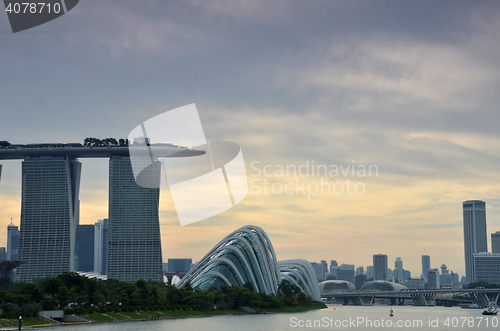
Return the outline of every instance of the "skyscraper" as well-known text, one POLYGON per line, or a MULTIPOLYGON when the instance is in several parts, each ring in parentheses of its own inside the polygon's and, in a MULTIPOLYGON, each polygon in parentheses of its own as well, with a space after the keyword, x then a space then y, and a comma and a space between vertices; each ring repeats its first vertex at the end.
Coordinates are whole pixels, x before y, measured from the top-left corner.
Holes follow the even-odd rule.
MULTIPOLYGON (((161 281, 162 261, 158 208, 159 198, 159 189, 141 187, 136 183, 132 169, 130 157, 111 156, 109 163, 109 203, 108 274, 108 279, 114 279, 134 282, 140 279, 156 281, 161 281)), ((155 187, 154 182, 158 180, 159 171, 159 167, 147 167, 141 174, 143 180, 153 181, 151 187, 155 187)))
POLYGON ((485 202, 477 200, 471 200, 463 202, 463 217, 464 239, 465 265, 466 277, 468 282, 475 282, 474 271, 474 263, 473 254, 478 253, 487 252, 487 238, 486 219, 485 202))
POLYGON ((326 276, 329 272, 328 268, 328 264, 325 260, 321 260, 320 262, 323 268, 323 279, 326 279, 326 276))
POLYGON ((331 260, 330 266, 330 270, 329 275, 335 277, 336 280, 338 267, 338 262, 335 260, 331 260))
POLYGON ((427 289, 440 289, 440 280, 439 269, 437 268, 433 268, 435 269, 429 269, 427 272, 427 289))
POLYGON ((13 225, 11 219, 11 224, 7 226, 7 243, 6 260, 13 261, 18 259, 19 243, 19 231, 18 226, 13 225))
POLYGON ((75 271, 90 272, 94 272, 94 225, 78 225, 77 227, 75 243, 75 271))
POLYGON ((388 264, 387 255, 383 254, 382 254, 373 255, 374 279, 375 280, 387 280, 388 264))
POLYGON ((404 279, 404 274, 403 263, 400 257, 397 257, 395 263, 395 268, 393 273, 394 277, 394 279, 398 281, 398 282, 404 279))
POLYGON ((492 253, 496 254, 499 253, 500 253, 500 231, 498 231, 496 232, 491 234, 491 239, 492 253))
POLYGON ((108 219, 104 219, 98 221, 94 226, 94 273, 98 274, 107 275, 108 248, 108 219))
POLYGON ((18 259, 28 261, 17 268, 16 281, 31 282, 37 277, 56 276, 65 271, 73 271, 76 227, 79 219, 79 185, 81 170, 81 163, 76 160, 65 157, 26 157, 22 163, 22 189, 21 216, 18 259))
POLYGON ((422 274, 425 280, 426 278, 427 280, 427 272, 430 268, 430 256, 428 255, 422 255, 422 274))

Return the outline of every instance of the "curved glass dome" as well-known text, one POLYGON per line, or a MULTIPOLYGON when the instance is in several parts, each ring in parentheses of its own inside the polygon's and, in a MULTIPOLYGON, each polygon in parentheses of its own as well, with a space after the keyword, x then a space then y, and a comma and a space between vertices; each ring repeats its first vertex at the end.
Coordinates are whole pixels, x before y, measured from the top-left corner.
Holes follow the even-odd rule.
POLYGON ((228 235, 221 241, 178 283, 177 287, 182 287, 189 282, 193 288, 198 288, 202 290, 208 290, 211 286, 230 285, 241 286, 246 283, 251 283, 256 292, 264 292, 268 294, 276 294, 278 287, 282 280, 279 271, 275 253, 271 243, 264 231, 260 227, 254 226, 245 226, 228 235))
POLYGON ((343 280, 328 280, 318 284, 320 293, 327 292, 336 292, 353 291, 355 290, 355 286, 350 282, 343 280))
POLYGON ((371 281, 364 284, 361 288, 362 291, 405 291, 409 288, 400 284, 390 282, 386 281, 376 280, 378 281, 371 281))
POLYGON ((295 260, 291 260, 281 261, 278 263, 281 276, 283 280, 291 284, 297 285, 305 293, 310 296, 316 301, 320 301, 321 299, 320 293, 317 282, 316 275, 312 266, 310 262, 306 260, 297 259, 295 260))

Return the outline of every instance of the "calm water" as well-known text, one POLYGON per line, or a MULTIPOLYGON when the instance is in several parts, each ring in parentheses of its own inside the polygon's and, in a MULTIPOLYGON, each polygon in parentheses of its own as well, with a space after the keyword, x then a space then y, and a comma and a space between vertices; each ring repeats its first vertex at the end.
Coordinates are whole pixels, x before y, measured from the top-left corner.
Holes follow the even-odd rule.
POLYGON ((162 331, 166 330, 199 331, 219 331, 223 330, 252 331, 317 330, 454 330, 500 330, 500 316, 482 316, 481 310, 440 307, 427 307, 397 306, 393 307, 394 317, 389 316, 390 306, 369 306, 363 307, 332 305, 327 309, 311 311, 303 313, 231 316, 222 316, 168 320, 107 323, 43 328, 44 331, 59 331, 63 330, 68 331, 162 331), (304 323, 314 323, 314 320, 318 320, 324 324, 308 327, 299 327, 304 323), (398 321, 403 325, 397 326, 398 321))

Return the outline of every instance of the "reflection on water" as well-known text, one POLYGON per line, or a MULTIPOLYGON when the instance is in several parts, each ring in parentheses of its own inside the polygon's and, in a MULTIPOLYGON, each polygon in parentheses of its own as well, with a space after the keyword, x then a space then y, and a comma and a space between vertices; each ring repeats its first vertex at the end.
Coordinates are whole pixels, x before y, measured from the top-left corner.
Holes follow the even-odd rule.
MULTIPOLYGON (((331 305, 327 309, 317 310, 302 313, 225 316, 147 321, 140 321, 63 326, 64 331, 134 331, 187 330, 218 331, 222 330, 253 331, 317 330, 432 330, 436 331, 445 330, 498 330, 500 326, 499 322, 500 316, 483 316, 481 310, 440 307, 431 307, 393 306, 394 316, 389 316, 391 307, 387 306, 365 306, 367 307, 331 305)), ((61 327, 42 328, 45 331, 62 331, 61 327)))

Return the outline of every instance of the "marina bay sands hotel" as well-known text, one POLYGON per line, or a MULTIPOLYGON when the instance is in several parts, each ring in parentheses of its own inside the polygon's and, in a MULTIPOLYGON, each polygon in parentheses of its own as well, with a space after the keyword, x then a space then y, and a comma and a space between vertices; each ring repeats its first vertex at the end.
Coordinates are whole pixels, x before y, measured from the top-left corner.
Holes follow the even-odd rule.
MULTIPOLYGON (((31 282, 37 277, 56 276, 66 271, 74 271, 74 258, 76 229, 79 222, 79 191, 82 165, 77 158, 109 158, 108 279, 127 281, 136 281, 140 279, 156 281, 162 280, 162 259, 158 209, 159 195, 159 188, 148 188, 137 185, 134 176, 128 146, 91 147, 78 144, 34 144, 30 145, 11 145, 7 147, 0 147, 0 160, 22 160, 22 187, 19 250, 18 259, 27 262, 17 268, 16 281, 31 282)), ((205 152, 191 150, 172 145, 164 145, 165 154, 171 157, 182 157, 199 155, 205 152), (173 154, 174 149, 179 150, 173 154)), ((157 181, 158 171, 149 171, 146 175, 157 181)))

